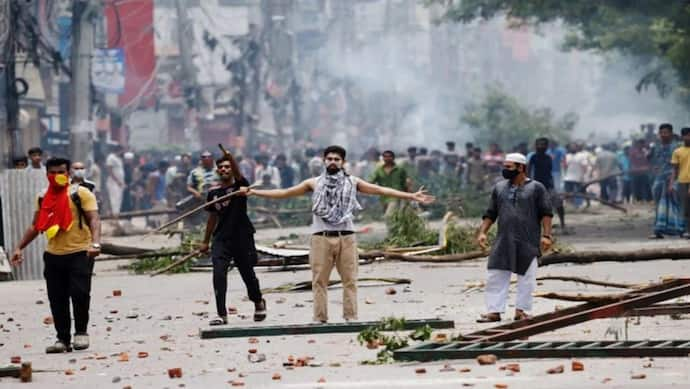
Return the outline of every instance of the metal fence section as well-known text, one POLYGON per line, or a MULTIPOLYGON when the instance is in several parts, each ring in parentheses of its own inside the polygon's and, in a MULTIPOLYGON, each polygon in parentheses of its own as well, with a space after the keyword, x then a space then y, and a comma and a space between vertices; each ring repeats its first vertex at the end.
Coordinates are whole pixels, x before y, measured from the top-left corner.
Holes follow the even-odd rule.
MULTIPOLYGON (((47 187, 45 172, 38 170, 6 170, 0 174, 0 195, 2 202, 3 228, 6 253, 11 256, 14 249, 31 223, 35 212, 37 195, 47 187)), ((18 280, 34 280, 43 278, 43 261, 42 256, 46 246, 46 239, 42 236, 38 236, 24 251, 24 261, 19 267, 13 268, 13 279, 18 280)))

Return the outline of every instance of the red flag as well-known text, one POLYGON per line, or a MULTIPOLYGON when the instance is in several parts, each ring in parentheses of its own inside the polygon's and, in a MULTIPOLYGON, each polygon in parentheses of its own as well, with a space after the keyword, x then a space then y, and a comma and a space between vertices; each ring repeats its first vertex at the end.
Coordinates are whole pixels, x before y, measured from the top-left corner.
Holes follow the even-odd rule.
POLYGON ((156 60, 154 46, 154 0, 111 0, 106 2, 105 11, 107 22, 108 48, 122 48, 124 52, 125 67, 125 86, 124 91, 119 97, 120 106, 134 105, 151 107, 154 103, 153 98, 156 84, 155 76, 156 60))

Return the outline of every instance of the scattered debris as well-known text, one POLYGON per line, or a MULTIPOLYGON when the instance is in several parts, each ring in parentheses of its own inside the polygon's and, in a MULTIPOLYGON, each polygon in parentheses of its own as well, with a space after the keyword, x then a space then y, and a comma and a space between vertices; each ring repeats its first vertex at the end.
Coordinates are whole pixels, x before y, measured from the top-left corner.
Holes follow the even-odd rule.
POLYGON ((578 361, 572 361, 571 370, 574 371, 584 371, 584 365, 582 362, 578 361))
POLYGON ((511 363, 500 367, 500 370, 506 371, 504 370, 511 371, 516 373, 520 372, 520 365, 517 363, 511 363))
POLYGON ((564 371, 564 367, 563 365, 559 365, 559 366, 552 368, 548 369, 547 372, 549 374, 562 374, 564 371))
POLYGON ((138 352, 137 357, 141 359, 146 358, 150 355, 149 354, 148 352, 138 352))
POLYGON ((121 362, 128 362, 129 360, 129 356, 127 352, 121 352, 118 357, 118 361, 121 362))
POLYGON ((15 364, 20 364, 21 362, 21 356, 12 356, 10 359, 10 363, 15 364))
POLYGON ((173 379, 176 378, 182 378, 182 369, 180 368, 170 368, 172 369, 168 369, 168 374, 169 378, 173 379))
POLYGON ((122 296, 122 291, 120 290, 113 290, 112 292, 112 296, 114 297, 118 297, 122 296))
POLYGON ((631 379, 637 380, 641 379, 645 379, 646 377, 646 375, 644 374, 633 374, 632 376, 631 374, 631 379))
POLYGON ((425 368, 416 368, 415 371, 416 374, 426 374, 426 372, 427 372, 425 368))
POLYGON ((476 358, 477 362, 481 365, 491 365, 496 363, 497 359, 496 355, 490 354, 483 354, 485 355, 480 355, 476 358))
POLYGON ((281 380, 282 378, 281 374, 279 373, 274 373, 272 377, 272 380, 281 380))
POLYGON ((444 367, 439 370, 441 372, 453 372, 456 370, 449 364, 445 364, 444 367))
POLYGON ((48 316, 43 319, 43 324, 46 325, 50 325, 54 324, 54 321, 52 316, 48 316))

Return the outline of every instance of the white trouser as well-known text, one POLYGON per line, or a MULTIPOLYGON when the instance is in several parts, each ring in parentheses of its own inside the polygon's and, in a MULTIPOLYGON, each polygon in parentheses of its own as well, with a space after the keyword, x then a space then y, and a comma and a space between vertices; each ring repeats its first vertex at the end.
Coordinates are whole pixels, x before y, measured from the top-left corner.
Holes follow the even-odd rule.
MULTIPOLYGON (((502 313, 505 311, 512 272, 504 270, 490 269, 489 268, 485 291, 486 295, 486 304, 488 313, 502 313)), ((516 309, 524 311, 531 311, 532 307, 533 298, 532 294, 536 287, 536 272, 538 267, 538 263, 535 257, 524 275, 518 275, 517 280, 517 286, 516 309)))
POLYGON ((123 189, 115 180, 108 178, 106 181, 106 185, 109 197, 110 202, 111 212, 114 216, 120 213, 123 197, 123 189))

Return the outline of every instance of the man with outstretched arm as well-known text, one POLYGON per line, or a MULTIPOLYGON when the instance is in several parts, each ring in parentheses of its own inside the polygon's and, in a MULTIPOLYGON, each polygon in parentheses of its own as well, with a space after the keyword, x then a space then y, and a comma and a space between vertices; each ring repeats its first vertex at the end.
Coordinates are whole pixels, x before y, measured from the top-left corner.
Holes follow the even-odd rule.
POLYGON ((312 269, 312 287, 314 298, 313 321, 324 323, 328 322, 327 303, 327 291, 330 274, 335 265, 341 278, 343 287, 343 316, 346 321, 357 320, 357 293, 358 255, 356 241, 354 234, 354 212, 361 209, 357 199, 357 192, 374 195, 391 197, 428 204, 434 201, 433 197, 420 190, 414 193, 405 192, 368 183, 361 179, 347 174, 343 169, 347 151, 339 146, 330 146, 322 153, 326 169, 320 176, 308 179, 291 188, 268 190, 251 189, 248 194, 266 198, 281 199, 299 196, 312 191, 313 234, 310 249, 310 265, 312 269))
POLYGON ((228 323, 226 303, 227 283, 227 275, 231 262, 237 267, 247 290, 248 296, 255 306, 254 321, 263 321, 266 317, 266 304, 262 296, 258 280, 254 270, 257 260, 256 250, 253 236, 255 230, 247 214, 247 207, 246 188, 249 184, 246 178, 242 176, 238 165, 232 155, 227 154, 216 160, 217 173, 220 178, 220 184, 210 188, 207 197, 207 203, 233 192, 241 192, 242 194, 206 207, 208 218, 204 240, 200 250, 208 253, 211 236, 214 242, 210 248, 213 267, 213 284, 218 317, 210 321, 209 325, 223 325, 228 323))
POLYGON ((516 307, 514 319, 519 320, 527 318, 533 302, 532 293, 536 286, 537 259, 542 251, 546 251, 553 245, 552 230, 552 207, 548 191, 542 184, 526 176, 527 160, 524 155, 517 153, 507 155, 504 161, 502 174, 505 179, 497 183, 492 190, 489 206, 484 214, 482 223, 477 236, 477 242, 484 250, 488 249, 488 241, 487 234, 494 222, 498 222, 497 235, 488 262, 488 276, 486 284, 486 301, 487 313, 481 315, 477 322, 499 322, 506 306, 512 272, 518 274, 516 307))

